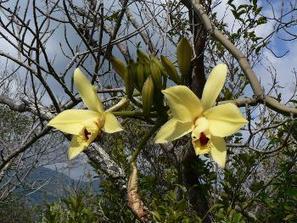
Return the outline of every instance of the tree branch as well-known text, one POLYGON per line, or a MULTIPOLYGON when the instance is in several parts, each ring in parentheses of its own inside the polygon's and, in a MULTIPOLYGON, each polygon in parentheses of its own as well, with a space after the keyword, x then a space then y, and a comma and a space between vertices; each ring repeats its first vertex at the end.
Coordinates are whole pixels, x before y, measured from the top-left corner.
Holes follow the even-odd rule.
POLYGON ((194 10, 200 18, 204 26, 208 33, 218 41, 235 57, 244 73, 249 81, 255 95, 259 102, 261 102, 271 109, 282 114, 287 115, 297 116, 297 108, 289 107, 279 102, 273 98, 265 94, 263 89, 255 73, 252 68, 247 59, 241 51, 223 34, 213 25, 210 19, 206 13, 205 10, 198 0, 189 0, 194 10))
POLYGON ((112 160, 108 153, 106 153, 104 149, 97 143, 92 143, 90 147, 86 150, 84 152, 92 162, 99 166, 100 170, 109 177, 113 179, 118 188, 122 191, 126 191, 126 183, 127 181, 125 173, 121 167, 116 163, 112 160))

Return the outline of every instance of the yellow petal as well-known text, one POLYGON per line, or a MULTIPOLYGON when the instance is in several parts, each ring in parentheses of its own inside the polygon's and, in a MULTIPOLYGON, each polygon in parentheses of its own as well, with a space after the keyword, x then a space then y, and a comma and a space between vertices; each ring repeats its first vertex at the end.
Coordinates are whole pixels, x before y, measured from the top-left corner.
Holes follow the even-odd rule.
POLYGON ((193 131, 192 132, 192 139, 195 140, 199 138, 200 137, 200 133, 204 132, 205 135, 209 137, 211 136, 209 136, 208 125, 208 121, 205 117, 202 117, 198 118, 195 122, 195 127, 193 131))
POLYGON ((206 154, 210 152, 211 147, 210 145, 212 144, 208 143, 208 144, 204 146, 203 147, 200 143, 199 139, 194 139, 196 140, 192 140, 192 143, 195 153, 197 156, 200 155, 206 154))
POLYGON ((72 140, 71 141, 70 146, 68 150, 68 157, 70 160, 74 158, 82 152, 88 145, 86 141, 80 136, 73 136, 72 140))
POLYGON ((213 69, 210 74, 204 87, 204 88, 201 101, 203 105, 204 110, 205 110, 213 106, 224 85, 227 73, 227 66, 224 64, 220 64, 213 68, 213 69))
POLYGON ((155 138, 155 142, 158 143, 166 143, 170 141, 172 141, 181 137, 185 135, 190 132, 191 132, 192 128, 192 123, 190 122, 181 122, 178 120, 173 118, 166 122, 160 129, 155 138))
POLYGON ((167 89, 162 91, 166 98, 171 111, 174 118, 179 120, 183 122, 193 122, 202 112, 202 107, 201 103, 199 99, 188 87, 180 85, 176 85, 178 86, 171 87, 167 89))
POLYGON ((85 128, 82 130, 80 134, 83 139, 89 144, 93 142, 97 137, 100 132, 104 122, 103 121, 105 120, 96 118, 98 119, 96 120, 91 120, 84 123, 85 128), (100 120, 104 120, 102 121, 100 120))
POLYGON ((120 131, 124 130, 123 129, 121 125, 114 115, 110 112, 106 112, 104 113, 105 119, 104 125, 102 129, 102 130, 107 133, 112 133, 120 131))
POLYGON ((66 110, 62 112, 59 114, 48 123, 48 126, 51 126, 61 131, 69 134, 78 135, 84 127, 84 122, 85 122, 92 119, 97 119, 99 114, 98 112, 90 111, 91 110, 87 110, 69 109, 71 110, 66 110))
POLYGON ((212 135, 220 137, 223 137, 231 135, 238 131, 241 127, 247 123, 247 121, 242 115, 238 107, 235 105, 231 103, 226 103, 228 104, 224 104, 213 107, 207 110, 203 115, 208 119, 209 125, 209 130, 211 134, 212 135))
POLYGON ((219 137, 213 137, 211 138, 212 144, 211 150, 210 152, 213 160, 222 168, 226 167, 225 166, 226 160, 227 149, 226 151, 226 145, 224 139, 219 137))
POLYGON ((92 86, 90 82, 86 77, 81 71, 78 67, 74 72, 74 83, 83 101, 87 107, 91 110, 99 112, 103 112, 104 110, 103 106, 96 92, 96 90, 94 86, 92 86))

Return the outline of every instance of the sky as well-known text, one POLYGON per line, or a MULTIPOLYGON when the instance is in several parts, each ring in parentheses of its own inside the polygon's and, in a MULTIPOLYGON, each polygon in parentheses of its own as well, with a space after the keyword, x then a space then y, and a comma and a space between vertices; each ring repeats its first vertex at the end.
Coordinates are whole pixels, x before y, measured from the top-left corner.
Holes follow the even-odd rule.
MULTIPOLYGON (((256 65, 254 69, 263 87, 268 91, 272 84, 271 80, 271 65, 273 65, 277 74, 277 78, 279 85, 285 87, 279 90, 282 94, 282 101, 286 102, 291 96, 296 83, 295 77, 292 72, 296 68, 297 48, 297 40, 289 42, 281 41, 278 37, 284 35, 279 35, 272 38, 269 47, 274 50, 274 52, 281 56, 284 52, 288 51, 287 55, 282 58, 276 58, 270 50, 266 49, 263 51, 262 58, 262 63, 256 65)), ((226 15, 224 21, 232 27, 234 19, 231 11, 223 7, 218 6, 216 9, 219 19, 226 15)), ((274 30, 274 23, 268 20, 268 23, 260 26, 256 29, 256 33, 258 36, 265 37, 269 34, 274 30)), ((263 8, 262 12, 264 16, 272 17, 272 11, 266 0, 258 0, 259 5, 263 8)), ((271 1, 275 9, 279 9, 281 1, 271 1)), ((250 1, 244 0, 237 0, 235 5, 245 4, 250 1)), ((222 0, 220 5, 226 5, 227 0, 222 0)), ((279 11, 275 10, 276 15, 278 15, 279 11)), ((297 33, 297 27, 293 32, 297 33)))
MULTIPOLYGON (((271 84, 268 80, 271 80, 270 73, 268 70, 271 63, 276 68, 277 78, 281 86, 287 87, 281 91, 285 99, 289 96, 290 90, 292 91, 295 84, 295 79, 292 73, 293 69, 297 66, 292 62, 292 58, 297 58, 297 41, 289 42, 280 41, 277 37, 271 39, 270 47, 274 49, 277 54, 282 54, 288 50, 288 52, 286 56, 282 58, 276 58, 270 50, 264 50, 262 57, 263 63, 256 66, 255 70, 264 87, 268 89, 271 84)), ((62 56, 60 44, 61 42, 63 45, 63 28, 59 26, 59 30, 50 38, 45 47, 49 54, 55 59, 54 62, 55 67, 62 72, 66 65, 70 62, 62 56)), ((218 14, 218 19, 225 15, 224 20, 230 27, 234 25, 233 16, 229 9, 225 7, 227 0, 221 0, 221 4, 215 8, 218 14)), ((267 23, 267 24, 260 26, 256 30, 257 35, 264 37, 274 29, 272 21, 267 23)), ((60 87, 53 79, 49 78, 48 81, 51 86, 55 89, 55 94, 59 95, 60 99, 65 99, 63 90, 60 87)), ((12 55, 16 55, 16 51, 12 47, 8 45, 0 38, 0 50, 4 50, 12 55)), ((263 13, 265 16, 272 17, 271 8, 267 6, 266 0, 258 0, 260 6, 263 6, 263 13)), ((73 37, 68 39, 73 45, 78 43, 75 32, 70 27, 69 31, 69 35, 73 35, 73 37)), ((248 0, 239 0, 235 1, 237 5, 248 3, 248 0)), ((280 1, 271 1, 277 9, 279 7, 280 1)), ((46 95, 43 102, 50 102, 46 95)), ((0 63, 4 64, 4 59, 0 57, 0 63)), ((74 67, 69 72, 71 77, 74 67)), ((10 2, 14 2, 14 0, 10 0, 10 2)), ((276 15, 279 11, 275 11, 276 15)), ((5 17, 1 18, 5 21, 5 17)), ((0 28, 1 32, 4 31, 0 28)))

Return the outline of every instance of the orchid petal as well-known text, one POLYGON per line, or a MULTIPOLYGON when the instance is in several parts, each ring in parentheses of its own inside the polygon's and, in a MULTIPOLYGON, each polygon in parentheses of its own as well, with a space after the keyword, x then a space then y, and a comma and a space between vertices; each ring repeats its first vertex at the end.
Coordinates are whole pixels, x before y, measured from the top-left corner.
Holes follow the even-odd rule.
POLYGON ((202 112, 202 105, 199 99, 188 87, 180 85, 172 87, 162 91, 166 98, 171 111, 174 118, 181 121, 182 122, 193 122, 202 112))
POLYGON ((192 139, 194 139, 194 140, 199 138, 200 134, 200 133, 204 132, 207 136, 209 132, 208 131, 208 121, 205 117, 202 117, 198 118, 195 122, 195 127, 192 132, 192 139))
POLYGON ((203 155, 209 153, 211 147, 208 145, 202 146, 200 143, 199 139, 195 139, 197 140, 193 140, 192 143, 195 153, 198 157, 198 155, 203 155))
POLYGON ((103 123, 103 122, 100 121, 100 118, 96 120, 97 121, 93 120, 87 121, 84 125, 85 127, 80 134, 88 144, 92 143, 97 137, 100 133, 101 131, 101 127, 103 123))
POLYGON ((102 130, 107 133, 112 133, 120 131, 124 130, 123 129, 121 125, 115 116, 110 112, 106 112, 104 113, 105 119, 104 125, 102 129, 102 130))
POLYGON ((192 128, 192 123, 190 122, 181 122, 178 120, 174 118, 172 118, 163 125, 157 134, 155 138, 155 142, 158 143, 166 143, 170 141, 172 141, 181 137, 185 135, 190 132, 191 132, 192 128))
POLYGON ((233 134, 239 130, 243 125, 247 123, 247 121, 242 115, 238 107, 235 105, 231 103, 226 103, 228 104, 224 104, 213 107, 207 110, 203 115, 208 119, 209 125, 209 130, 211 134, 212 135, 220 137, 225 137, 233 134))
POLYGON ((204 88, 201 101, 203 105, 204 110, 206 110, 214 105, 216 100, 222 89, 224 85, 227 73, 227 66, 224 64, 220 64, 216 66, 215 66, 211 72, 204 87, 204 88))
POLYGON ((223 168, 225 167, 227 151, 226 146, 226 144, 223 138, 217 137, 212 137, 211 141, 213 146, 212 146, 210 151, 212 158, 219 166, 223 168))
POLYGON ((91 110, 99 112, 103 112, 104 110, 103 106, 98 96, 95 88, 81 71, 78 67, 74 72, 74 83, 83 101, 87 107, 91 110))
POLYGON ((84 140, 81 136, 73 136, 72 140, 71 141, 70 146, 68 150, 68 157, 70 160, 74 158, 82 152, 88 145, 89 144, 85 141, 84 140))
POLYGON ((71 110, 66 110, 60 113, 55 117, 48 123, 48 126, 51 126, 61 131, 69 134, 78 135, 84 127, 84 122, 94 119, 94 120, 98 118, 99 113, 93 111, 87 110, 69 109, 71 110))

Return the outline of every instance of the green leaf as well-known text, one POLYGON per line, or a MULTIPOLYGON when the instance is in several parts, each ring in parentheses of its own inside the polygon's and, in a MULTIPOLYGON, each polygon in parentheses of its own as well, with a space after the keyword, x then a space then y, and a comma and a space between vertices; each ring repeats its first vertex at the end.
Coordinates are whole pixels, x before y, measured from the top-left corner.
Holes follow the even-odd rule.
POLYGON ((150 75, 146 80, 143 86, 142 91, 143 109, 144 115, 148 115, 151 109, 153 103, 154 93, 154 83, 150 75))
POLYGON ((124 81, 126 77, 128 72, 127 68, 123 62, 119 59, 113 56, 112 56, 110 61, 114 70, 117 72, 124 81))
POLYGON ((168 76, 169 76, 171 80, 175 82, 176 84, 180 84, 181 82, 180 76, 179 76, 177 71, 173 63, 166 57, 162 55, 161 56, 161 60, 162 64, 164 67, 168 76))
POLYGON ((183 76, 187 76, 190 75, 191 71, 191 61, 193 57, 193 50, 189 42, 186 38, 182 38, 178 44, 177 47, 177 60, 179 68, 180 71, 183 76))
POLYGON ((157 63, 158 59, 154 57, 151 60, 150 66, 151 76, 154 82, 154 86, 158 89, 161 90, 162 88, 162 83, 161 72, 158 62, 157 63))
POLYGON ((147 54, 139 49, 137 49, 137 53, 138 59, 137 57, 137 62, 144 63, 142 64, 148 63, 150 62, 150 58, 149 58, 148 54, 147 54))
POLYGON ((124 80, 126 89, 126 93, 129 99, 130 98, 131 98, 133 94, 134 88, 134 73, 133 75, 134 69, 133 71, 134 67, 134 63, 133 61, 129 61, 128 66, 128 70, 130 71, 126 73, 128 74, 126 75, 124 80))

